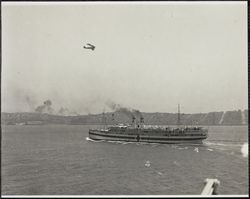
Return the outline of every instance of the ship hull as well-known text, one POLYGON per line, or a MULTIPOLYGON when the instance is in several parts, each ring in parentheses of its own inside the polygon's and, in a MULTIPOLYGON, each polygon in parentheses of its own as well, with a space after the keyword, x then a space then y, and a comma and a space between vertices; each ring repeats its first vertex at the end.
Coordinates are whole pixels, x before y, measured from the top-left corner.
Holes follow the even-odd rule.
POLYGON ((202 143, 202 140, 206 139, 206 136, 161 136, 151 135, 147 135, 133 134, 135 135, 127 134, 118 134, 112 133, 96 130, 90 130, 89 133, 89 138, 95 140, 100 140, 115 141, 134 142, 138 142, 157 143, 171 144, 180 143, 202 143))

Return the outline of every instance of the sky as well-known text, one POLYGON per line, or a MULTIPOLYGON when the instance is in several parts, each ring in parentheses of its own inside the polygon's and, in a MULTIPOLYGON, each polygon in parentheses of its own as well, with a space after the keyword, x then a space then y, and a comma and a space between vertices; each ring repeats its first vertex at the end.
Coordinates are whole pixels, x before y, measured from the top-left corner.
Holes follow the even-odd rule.
POLYGON ((178 102, 183 113, 195 113, 247 109, 248 94, 247 31, 247 2, 217 2, 169 3, 165 2, 157 3, 106 3, 102 2, 88 3, 11 3, 3 2, 2 7, 2 60, 1 89, 1 104, 2 112, 20 112, 33 111, 45 101, 50 99, 53 109, 57 110, 61 107, 67 108, 80 114, 99 113, 110 110, 106 102, 112 102, 121 106, 140 110, 142 112, 177 112, 178 102), (94 51, 82 48, 87 42, 96 46, 94 51))

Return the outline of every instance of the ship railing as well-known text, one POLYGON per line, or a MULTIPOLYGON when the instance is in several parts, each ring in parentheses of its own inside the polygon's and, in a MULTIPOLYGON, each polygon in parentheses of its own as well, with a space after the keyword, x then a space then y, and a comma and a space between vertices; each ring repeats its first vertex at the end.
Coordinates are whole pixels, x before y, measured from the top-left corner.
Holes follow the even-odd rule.
POLYGON ((208 179, 208 178, 203 182, 206 183, 204 188, 203 189, 201 193, 201 195, 218 195, 218 188, 220 184, 220 181, 217 179, 208 179))

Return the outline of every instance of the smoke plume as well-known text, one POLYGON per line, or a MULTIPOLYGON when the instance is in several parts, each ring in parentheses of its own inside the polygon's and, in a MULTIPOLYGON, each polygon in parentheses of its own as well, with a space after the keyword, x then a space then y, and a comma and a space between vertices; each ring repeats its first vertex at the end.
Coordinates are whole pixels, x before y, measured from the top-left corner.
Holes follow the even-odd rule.
POLYGON ((66 116, 74 116, 79 115, 77 112, 73 111, 69 111, 69 109, 67 108, 61 107, 58 112, 57 114, 59 115, 66 116))
POLYGON ((80 115, 77 112, 73 111, 71 111, 67 108, 62 107, 57 111, 56 111, 52 108, 52 104, 51 100, 47 100, 43 102, 43 105, 38 106, 35 110, 35 112, 42 113, 54 114, 58 115, 67 116, 73 116, 80 115))
POLYGON ((52 107, 51 108, 52 104, 51 100, 47 100, 45 101, 44 101, 43 105, 38 106, 35 110, 35 112, 42 113, 47 113, 52 114, 54 111, 52 107))
POLYGON ((142 115, 140 111, 138 110, 124 107, 119 104, 117 104, 111 101, 107 101, 106 104, 112 111, 120 112, 124 114, 130 118, 133 117, 138 117, 138 118, 142 117, 142 115))
POLYGON ((69 114, 69 110, 66 108, 61 107, 58 112, 59 115, 68 115, 69 114))

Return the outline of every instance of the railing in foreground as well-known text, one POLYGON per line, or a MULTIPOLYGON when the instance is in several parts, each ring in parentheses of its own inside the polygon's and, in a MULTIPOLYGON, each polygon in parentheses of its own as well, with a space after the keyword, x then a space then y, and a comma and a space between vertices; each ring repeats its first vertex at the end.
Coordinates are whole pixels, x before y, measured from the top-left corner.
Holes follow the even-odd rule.
POLYGON ((203 190, 202 191, 201 195, 217 195, 218 193, 218 186, 220 185, 220 181, 216 179, 206 179, 205 182, 206 184, 203 190))

